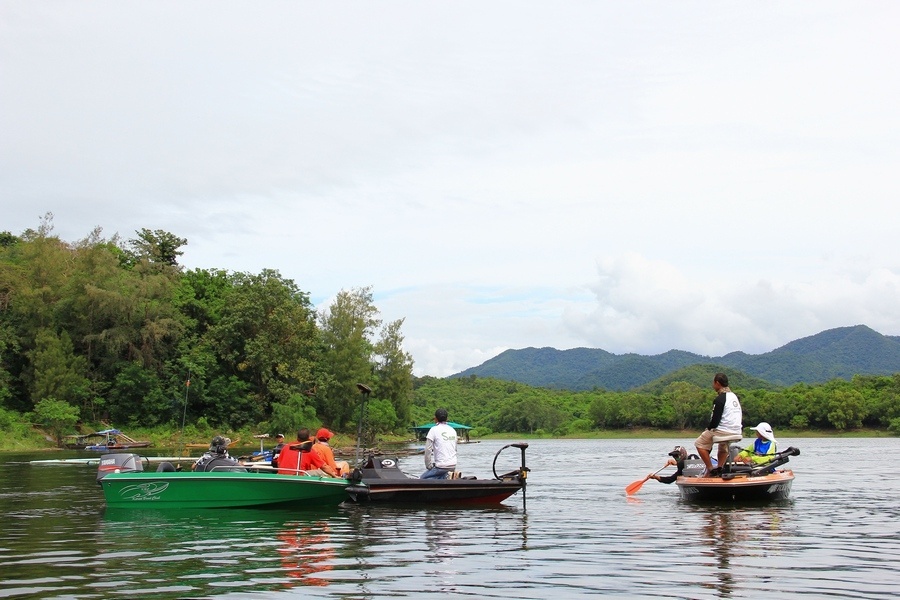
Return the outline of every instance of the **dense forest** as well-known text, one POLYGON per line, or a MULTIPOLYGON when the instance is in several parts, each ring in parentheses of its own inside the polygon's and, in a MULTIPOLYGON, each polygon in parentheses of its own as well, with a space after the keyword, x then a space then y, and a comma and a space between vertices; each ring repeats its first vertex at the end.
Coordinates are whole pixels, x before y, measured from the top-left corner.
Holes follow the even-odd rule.
POLYGON ((166 231, 139 230, 135 239, 104 238, 98 228, 80 242, 68 243, 53 235, 52 214, 43 217, 38 228, 16 235, 0 232, 0 411, 0 427, 27 420, 59 435, 72 432, 78 422, 111 422, 120 427, 149 427, 166 424, 198 423, 228 431, 248 427, 263 431, 289 431, 322 423, 337 430, 351 428, 357 419, 361 382, 372 390, 368 410, 375 425, 389 430, 410 422, 413 358, 403 350, 402 321, 382 323, 370 287, 339 292, 328 308, 317 311, 304 291, 272 269, 257 274, 204 269, 186 270, 177 263, 188 241, 166 231))
MULTIPOLYGON (((474 375, 444 379, 412 376, 413 358, 403 350, 402 320, 383 323, 369 287, 340 291, 330 305, 317 310, 297 284, 271 269, 257 274, 203 269, 186 270, 177 262, 187 241, 166 231, 141 229, 133 239, 104 238, 99 229, 73 244, 53 236, 52 215, 46 215, 37 230, 0 234, 0 430, 7 432, 34 426, 59 441, 82 424, 112 423, 121 428, 281 432, 322 425, 354 434, 365 398, 367 433, 408 433, 409 425, 431 421, 435 407, 447 407, 453 420, 475 426, 475 435, 510 433, 577 435, 597 430, 702 429, 707 422, 713 397, 711 377, 722 365, 698 364, 668 373, 639 388, 627 391, 554 389, 474 375), (372 390, 362 397, 358 383, 372 390)), ((777 428, 835 430, 874 428, 900 433, 900 375, 860 376, 817 384, 777 386, 733 370, 727 370, 742 401, 747 427, 765 419, 777 428)))
MULTIPOLYGON (((710 385, 718 368, 714 365, 696 365, 679 371, 682 379, 647 387, 647 391, 571 391, 534 387, 520 383, 473 376, 449 379, 416 378, 413 413, 425 421, 432 406, 447 406, 452 420, 475 426, 475 436, 499 432, 537 433, 561 436, 581 434, 597 430, 637 429, 702 430, 708 422, 715 393, 710 385)), ((863 428, 881 429, 900 434, 900 374, 889 376, 855 376, 849 381, 839 378, 823 384, 797 384, 784 388, 743 388, 741 381, 757 381, 735 372, 730 383, 741 400, 745 427, 755 426, 759 421, 768 421, 773 427, 797 430, 842 431, 863 428)))

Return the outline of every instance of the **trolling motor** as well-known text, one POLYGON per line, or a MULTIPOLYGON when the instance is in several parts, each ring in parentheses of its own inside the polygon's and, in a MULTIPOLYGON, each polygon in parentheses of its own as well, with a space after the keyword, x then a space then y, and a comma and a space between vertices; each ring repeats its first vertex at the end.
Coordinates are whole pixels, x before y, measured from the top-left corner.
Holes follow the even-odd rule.
POLYGON ((492 466, 493 475, 497 479, 503 481, 509 481, 513 480, 521 483, 523 502, 523 510, 526 504, 526 485, 527 475, 530 470, 526 465, 525 455, 525 451, 528 446, 528 443, 514 443, 501 447, 495 455, 492 466), (511 447, 518 448, 521 453, 521 460, 520 467, 516 470, 501 475, 497 475, 496 466, 499 455, 506 449, 511 447))
POLYGON ((514 443, 502 447, 495 455, 492 466, 492 470, 495 478, 501 480, 518 479, 524 483, 527 478, 527 473, 531 470, 526 466, 525 455, 525 450, 529 445, 526 443, 514 443), (514 447, 520 449, 521 453, 521 465, 517 470, 506 473, 502 475, 498 475, 496 471, 496 464, 499 456, 503 451, 510 447, 514 447))

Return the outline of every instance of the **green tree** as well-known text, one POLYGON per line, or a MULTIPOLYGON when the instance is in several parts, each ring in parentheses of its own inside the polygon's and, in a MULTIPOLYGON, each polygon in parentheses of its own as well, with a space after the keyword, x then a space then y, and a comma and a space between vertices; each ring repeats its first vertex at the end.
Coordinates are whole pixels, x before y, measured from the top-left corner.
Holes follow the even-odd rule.
POLYGON ((261 420, 270 413, 272 402, 283 402, 295 395, 315 387, 313 373, 318 349, 314 315, 307 294, 300 292, 294 282, 283 278, 275 270, 265 270, 258 275, 235 274, 233 289, 228 293, 219 322, 210 327, 206 339, 223 362, 227 372, 250 384, 254 406, 251 418, 261 420))
POLYGON ((110 389, 106 405, 109 419, 115 424, 128 425, 146 425, 150 426, 176 421, 176 413, 173 409, 173 402, 167 394, 162 383, 154 370, 147 369, 137 362, 132 362, 118 372, 110 389))
MULTIPOLYGON (((60 299, 66 287, 66 281, 74 266, 71 248, 57 237, 51 235, 53 228, 53 213, 47 213, 43 218, 37 231, 27 230, 22 236, 23 242, 16 252, 15 263, 19 272, 15 280, 16 286, 13 291, 11 308, 20 339, 27 341, 33 341, 41 328, 57 328, 55 313, 60 299)), ((26 343, 22 345, 24 351, 30 350, 34 345, 26 343)))
POLYGON ((547 399, 532 395, 520 395, 502 401, 498 409, 488 424, 493 430, 526 433, 534 433, 539 430, 550 431, 556 430, 565 419, 564 414, 547 399))
POLYGON ((663 392, 664 401, 671 407, 672 420, 670 425, 680 430, 686 429, 690 426, 696 427, 708 416, 709 405, 705 398, 705 390, 696 385, 682 381, 670 383, 663 392))
POLYGON ((353 419, 353 411, 357 403, 359 394, 356 384, 371 381, 372 375, 371 357, 373 353, 372 334, 382 323, 377 317, 379 312, 373 303, 371 287, 339 292, 327 310, 321 313, 319 318, 323 352, 321 365, 324 373, 322 388, 318 397, 320 401, 320 411, 325 421, 335 428, 340 429, 353 419))
POLYGON ((402 423, 408 423, 410 416, 410 407, 412 392, 412 379, 413 361, 412 356, 403 349, 403 342, 404 338, 400 331, 404 320, 399 319, 384 326, 381 330, 379 339, 373 348, 376 357, 375 374, 377 383, 376 392, 377 397, 389 401, 392 406, 397 422, 402 423))
POLYGON ((596 427, 603 429, 613 429, 622 427, 626 424, 621 408, 620 395, 612 393, 601 393, 591 402, 588 413, 589 417, 596 427))
POLYGON ((835 429, 840 430, 858 428, 862 426, 862 421, 865 416, 865 403, 862 395, 859 391, 850 389, 838 389, 832 392, 828 405, 828 420, 835 429))
POLYGON ((385 399, 369 400, 368 408, 367 421, 368 428, 375 433, 386 433, 394 430, 398 423, 398 417, 391 402, 385 399))
POLYGON ((164 230, 151 230, 144 228, 136 232, 138 237, 129 241, 135 263, 145 259, 152 264, 173 267, 178 266, 178 258, 184 253, 179 249, 187 244, 187 240, 164 230))
POLYGON ((42 400, 50 398, 80 407, 81 402, 89 396, 90 381, 85 377, 86 363, 84 357, 75 355, 69 334, 64 331, 59 335, 48 329, 43 329, 38 332, 35 342, 35 348, 29 353, 32 365, 30 390, 32 401, 36 404, 42 400))
POLYGON ((33 418, 35 422, 46 428, 55 439, 57 446, 61 447, 65 432, 71 430, 79 420, 79 409, 64 401, 49 397, 41 400, 35 405, 33 418))
POLYGON ((4 309, 0 305, 0 407, 7 405, 13 397, 14 392, 12 387, 14 378, 11 371, 13 359, 19 352, 18 340, 15 335, 14 329, 2 320, 4 309))
POLYGON ((301 394, 295 394, 283 402, 275 402, 272 407, 272 416, 270 422, 270 427, 273 431, 282 432, 289 443, 296 439, 296 432, 304 426, 314 432, 321 424, 316 414, 315 407, 309 399, 301 394))

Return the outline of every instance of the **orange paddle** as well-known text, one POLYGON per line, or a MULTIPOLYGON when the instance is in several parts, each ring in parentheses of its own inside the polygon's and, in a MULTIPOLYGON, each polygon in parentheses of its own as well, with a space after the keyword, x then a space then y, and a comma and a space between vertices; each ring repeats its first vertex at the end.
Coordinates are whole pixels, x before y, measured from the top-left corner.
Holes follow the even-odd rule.
POLYGON ((641 480, 636 481, 628 485, 625 489, 626 495, 631 495, 635 493, 640 490, 644 483, 650 479, 651 475, 655 475, 670 465, 667 464, 662 467, 652 474, 648 476, 641 480))

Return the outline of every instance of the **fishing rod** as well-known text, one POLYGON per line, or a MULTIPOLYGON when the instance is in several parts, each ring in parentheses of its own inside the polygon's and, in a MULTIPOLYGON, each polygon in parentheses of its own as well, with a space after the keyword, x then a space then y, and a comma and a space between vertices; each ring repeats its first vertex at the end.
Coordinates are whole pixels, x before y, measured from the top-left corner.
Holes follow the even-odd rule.
POLYGON ((354 467, 361 467, 361 463, 360 459, 363 430, 366 419, 368 397, 371 392, 371 388, 366 385, 361 383, 357 383, 356 386, 362 394, 362 399, 360 405, 360 410, 358 422, 355 456, 355 462, 354 467))
POLYGON ((188 401, 188 396, 191 380, 191 372, 189 369, 188 377, 185 383, 185 393, 183 417, 177 445, 178 449, 178 457, 181 458, 181 454, 184 448, 183 449, 182 443, 185 426, 188 401))

